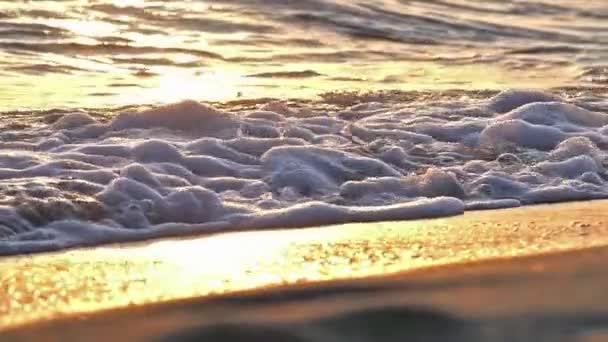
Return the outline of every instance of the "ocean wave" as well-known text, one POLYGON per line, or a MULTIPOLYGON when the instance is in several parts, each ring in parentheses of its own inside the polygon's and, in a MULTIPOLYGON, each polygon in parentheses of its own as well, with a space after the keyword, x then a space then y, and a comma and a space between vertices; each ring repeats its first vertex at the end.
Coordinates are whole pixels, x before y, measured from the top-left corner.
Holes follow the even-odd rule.
MULTIPOLYGON (((500 74, 507 73, 526 79, 535 79, 539 70, 549 70, 548 74, 564 75, 560 85, 604 85, 604 76, 580 75, 606 67, 608 30, 603 20, 608 16, 606 1, 509 1, 484 3, 461 0, 408 1, 278 0, 163 1, 138 6, 96 1, 63 0, 52 2, 24 2, 0 1, 3 7, 0 23, 0 45, 2 59, 10 63, 53 65, 69 58, 71 64, 84 70, 73 73, 73 82, 65 82, 65 88, 74 87, 88 80, 102 88, 110 81, 94 73, 103 67, 118 75, 131 75, 133 71, 145 73, 158 82, 187 67, 192 77, 204 72, 227 69, 240 71, 240 76, 306 70, 326 75, 318 80, 342 89, 354 85, 347 79, 356 79, 363 65, 430 61, 439 67, 449 65, 472 66, 489 65, 487 74, 496 73, 496 83, 505 82, 507 86, 523 87, 529 84, 510 83, 500 74), (158 54, 169 55, 166 60, 159 59, 158 54)), ((380 80, 387 78, 397 87, 417 82, 406 75, 385 73, 378 81, 372 80, 374 73, 367 71, 362 77, 367 79, 368 89, 387 83, 380 80)), ((36 67, 25 66, 1 77, 4 86, 14 93, 21 91, 10 81, 21 72, 28 75, 36 67)), ((453 82, 454 87, 470 88, 473 76, 453 82)), ((63 68, 46 68, 46 74, 66 74, 63 68)), ((76 102, 86 102, 87 94, 81 94, 82 99, 69 99, 76 102)), ((109 93, 108 88, 88 93, 109 93)), ((56 107, 64 103, 51 103, 56 107)))
POLYGON ((83 112, 6 113, 0 140, 0 235, 0 254, 22 253, 162 236, 236 230, 301 227, 352 222, 411 219, 461 214, 464 210, 502 208, 532 204, 608 197, 608 137, 608 102, 598 94, 566 98, 542 92, 512 90, 489 97, 481 95, 467 99, 416 96, 398 101, 369 102, 359 96, 359 104, 335 106, 337 94, 322 103, 289 106, 284 103, 263 101, 246 109, 239 105, 222 109, 190 101, 140 110, 122 109, 116 115, 102 110, 83 112), (582 108, 579 103, 590 104, 595 110, 582 108))

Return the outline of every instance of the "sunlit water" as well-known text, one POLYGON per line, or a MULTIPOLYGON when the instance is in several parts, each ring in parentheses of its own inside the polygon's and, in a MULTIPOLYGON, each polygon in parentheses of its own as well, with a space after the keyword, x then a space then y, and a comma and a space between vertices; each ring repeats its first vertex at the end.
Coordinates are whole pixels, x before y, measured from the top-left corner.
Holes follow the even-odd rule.
POLYGON ((352 222, 398 220, 456 215, 468 210, 504 208, 540 203, 608 198, 608 95, 605 90, 608 46, 608 1, 447 1, 237 0, 197 1, 72 1, 0 1, 0 184, 0 255, 47 251, 87 245, 207 232, 314 226, 352 222), (530 90, 496 91, 505 88, 538 88, 530 90))
POLYGON ((241 97, 311 97, 324 91, 386 89, 418 90, 422 89, 531 87, 542 88, 571 85, 600 85, 606 83, 606 60, 608 56, 608 2, 601 0, 546 0, 522 1, 425 0, 421 1, 370 0, 238 0, 164 1, 112 0, 18 1, 0 1, 0 109, 102 106, 138 103, 165 103, 187 98, 203 100, 226 100, 241 97))
MULTIPOLYGON (((466 210, 501 208, 540 203, 608 198, 608 23, 608 0, 419 0, 241 0, 159 1, 128 0, 0 1, 0 205, 0 207, 0 255, 49 251, 105 243, 224 231, 298 227, 366 221, 404 220, 462 214, 466 210), (154 109, 118 108, 114 106, 173 103, 185 99, 216 101, 269 97, 301 99, 290 102, 256 101, 204 106, 196 102, 183 102, 154 109), (372 96, 323 96, 319 102, 304 102, 326 91, 429 90, 421 93, 376 93, 372 96), (516 91, 499 93, 467 90, 558 87, 550 92, 516 91)), ((181 243, 166 242, 119 251, 113 249, 9 260, 0 264, 0 288, 10 296, 0 297, 0 325, 68 312, 83 311, 268 285, 372 275, 437 264, 604 244, 605 226, 594 209, 585 222, 563 220, 585 215, 561 212, 526 214, 525 219, 540 216, 545 221, 503 226, 504 221, 524 221, 510 214, 497 223, 481 215, 435 225, 416 223, 374 223, 359 229, 337 225, 325 230, 235 234, 181 243)))

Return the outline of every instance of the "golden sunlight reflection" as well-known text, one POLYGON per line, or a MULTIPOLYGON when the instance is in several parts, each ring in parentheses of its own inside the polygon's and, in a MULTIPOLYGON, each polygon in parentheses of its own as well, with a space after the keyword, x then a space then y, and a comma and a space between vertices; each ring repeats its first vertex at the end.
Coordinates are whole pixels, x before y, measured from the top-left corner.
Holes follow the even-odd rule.
POLYGON ((122 7, 143 7, 147 1, 143 0, 113 0, 112 2, 115 6, 122 7))
MULTIPOLYGON (((203 68, 178 68, 171 66, 141 66, 126 73, 119 70, 119 64, 99 63, 93 59, 79 60, 63 57, 55 57, 48 62, 91 70, 91 72, 76 72, 68 74, 57 74, 52 78, 41 78, 36 75, 22 75, 17 85, 12 78, 0 76, 0 110, 23 108, 54 108, 76 103, 86 107, 169 103, 187 99, 206 101, 227 101, 242 98, 274 97, 279 98, 315 98, 320 94, 331 91, 370 91, 392 89, 407 91, 442 90, 458 88, 465 89, 500 89, 513 86, 525 88, 543 87, 548 88, 564 82, 571 76, 566 73, 557 74, 551 69, 537 71, 534 77, 522 77, 488 65, 454 67, 430 63, 395 62, 370 65, 351 66, 317 63, 303 64, 300 69, 278 68, 272 71, 281 73, 292 71, 315 70, 320 76, 303 78, 278 77, 256 77, 254 71, 243 67, 228 67, 221 64, 203 68), (342 78, 346 73, 350 77, 342 78)), ((149 55, 143 58, 154 59, 171 58, 175 63, 196 64, 197 60, 187 56, 172 54, 169 58, 161 55, 149 55)), ((129 56, 116 55, 118 60, 129 60, 129 56)), ((157 42, 162 46, 166 37, 157 42)))
MULTIPOLYGON (((169 103, 187 99, 204 99, 208 101, 215 101, 224 100, 237 97, 238 91, 238 84, 242 82, 242 78, 239 74, 231 72, 227 70, 216 70, 195 75, 185 72, 171 70, 160 75, 157 80, 154 80, 150 87, 137 92, 137 96, 139 100, 144 102, 169 103)), ((130 98, 126 98, 122 101, 127 102, 130 98)), ((129 94, 126 96, 130 97, 133 95, 129 94)))
MULTIPOLYGON (((567 45, 569 37, 583 36, 591 29, 601 33, 606 27, 605 20, 586 17, 588 29, 575 24, 576 20, 563 20, 563 9, 576 19, 586 11, 571 11, 569 4, 542 16, 511 11, 508 4, 494 3, 490 6, 458 6, 450 3, 412 4, 394 0, 386 2, 397 13, 409 13, 400 19, 407 23, 417 17, 434 19, 447 6, 462 25, 446 31, 442 20, 423 21, 416 25, 396 25, 396 17, 379 11, 374 18, 377 27, 369 28, 367 15, 373 10, 333 12, 337 10, 362 6, 341 0, 335 0, 336 7, 301 6, 296 0, 271 6, 262 2, 222 1, 98 0, 34 1, 2 1, 2 24, 0 57, 6 65, 0 74, 0 110, 93 107, 101 108, 128 105, 146 105, 177 101, 187 98, 202 101, 225 101, 246 98, 294 98, 319 99, 318 94, 337 91, 362 92, 383 90, 420 91, 455 89, 464 90, 520 88, 546 88, 570 86, 583 82, 595 82, 595 77, 582 77, 585 69, 604 60, 600 33, 586 42, 575 38, 572 49, 537 49, 545 44, 544 33, 560 37, 550 45, 567 45), (505 20, 517 22, 518 29, 526 28, 526 34, 486 31, 482 27, 499 27, 505 20), (310 19, 345 15, 335 22, 310 19), (187 55, 188 61, 181 62, 175 55, 187 55), (479 13, 485 9, 487 13, 480 22, 479 13), (433 44, 419 44, 420 38, 433 44)), ((575 5, 591 12, 602 7, 604 2, 588 0, 575 5)))
POLYGON ((109 36, 118 32, 119 28, 115 25, 110 23, 100 21, 92 20, 56 19, 46 19, 44 22, 70 31, 78 35, 89 37, 96 37, 109 36))

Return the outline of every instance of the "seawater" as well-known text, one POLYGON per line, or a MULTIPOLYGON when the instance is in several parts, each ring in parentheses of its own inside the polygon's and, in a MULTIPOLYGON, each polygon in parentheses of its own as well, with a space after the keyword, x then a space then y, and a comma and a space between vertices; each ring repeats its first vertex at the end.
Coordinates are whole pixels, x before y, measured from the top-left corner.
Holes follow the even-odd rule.
POLYGON ((252 229, 302 227, 336 223, 410 219, 461 214, 465 210, 503 208, 530 204, 608 198, 608 95, 605 87, 608 32, 608 5, 603 1, 238 1, 68 1, 0 2, 0 178, 0 254, 15 254, 164 236, 252 229))
POLYGON ((503 89, 509 87, 542 88, 578 85, 605 85, 608 35, 608 5, 602 0, 479 1, 457 0, 400 1, 396 0, 218 0, 184 1, 101 0, 13 1, 0 1, 0 111, 23 108, 94 107, 148 103, 168 103, 190 98, 201 100, 221 100, 262 97, 312 97, 323 92, 341 90, 503 89))

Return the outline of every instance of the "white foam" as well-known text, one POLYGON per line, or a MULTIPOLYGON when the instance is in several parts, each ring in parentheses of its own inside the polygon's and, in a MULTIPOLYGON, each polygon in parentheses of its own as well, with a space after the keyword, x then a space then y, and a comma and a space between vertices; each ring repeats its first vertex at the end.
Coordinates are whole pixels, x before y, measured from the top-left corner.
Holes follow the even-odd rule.
POLYGON ((465 207, 466 210, 485 210, 496 209, 513 208, 521 206, 521 202, 516 199, 499 199, 495 200, 490 200, 472 201, 467 203, 465 207))
POLYGON ((497 113, 505 113, 530 103, 544 102, 561 101, 559 97, 548 93, 532 90, 507 90, 493 97, 487 101, 487 106, 493 111, 497 113))
POLYGON ((204 105, 194 101, 185 101, 153 109, 131 113, 123 113, 112 120, 110 127, 115 130, 122 130, 138 128, 142 129, 147 129, 155 127, 159 127, 178 130, 192 131, 205 136, 234 136, 239 126, 239 124, 234 116, 204 105))
POLYGON ((63 116, 51 126, 55 129, 64 129, 77 128, 82 126, 94 124, 99 123, 93 118, 85 113, 70 113, 72 114, 67 114, 63 116))
POLYGON ((582 109, 548 93, 525 91, 506 91, 490 99, 389 104, 369 103, 314 116, 303 114, 317 109, 294 109, 278 101, 249 111, 228 112, 190 101, 118 115, 106 123, 91 113, 68 113, 52 123, 3 132, 0 150, 0 254, 41 251, 82 245, 174 235, 242 229, 299 227, 361 221, 398 220, 459 214, 464 210, 506 208, 527 204, 608 197, 607 113, 582 109))
POLYGON ((557 128, 543 125, 531 124, 522 120, 501 120, 490 124, 481 132, 479 142, 483 147, 491 149, 495 151, 499 151, 510 146, 543 150, 547 151, 552 149, 563 140, 566 138, 566 134, 557 128))

